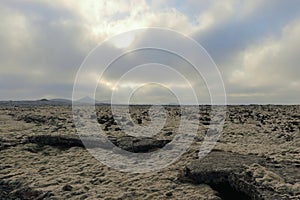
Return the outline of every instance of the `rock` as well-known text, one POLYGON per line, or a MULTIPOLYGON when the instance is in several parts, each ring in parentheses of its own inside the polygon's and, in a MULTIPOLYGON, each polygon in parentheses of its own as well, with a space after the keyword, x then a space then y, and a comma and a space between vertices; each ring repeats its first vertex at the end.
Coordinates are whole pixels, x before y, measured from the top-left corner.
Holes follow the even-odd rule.
POLYGON ((66 135, 36 135, 34 136, 30 136, 28 137, 28 141, 31 143, 35 143, 41 145, 43 145, 58 146, 67 148, 76 146, 83 147, 83 144, 80 138, 71 137, 66 135))
POLYGON ((137 118, 137 122, 138 124, 142 124, 142 119, 141 118, 137 118))
MULTIPOLYGON (((281 170, 285 171, 284 173, 294 168, 288 168, 288 165, 282 167, 287 169, 279 169, 275 167, 272 167, 272 163, 267 163, 264 158, 253 155, 243 155, 231 152, 213 151, 202 159, 194 161, 189 165, 184 168, 179 176, 179 179, 197 184, 203 183, 209 185, 214 189, 219 192, 220 197, 226 199, 230 197, 232 198, 245 199, 292 199, 296 193, 293 194, 288 191, 293 191, 292 187, 288 190, 279 190, 275 188, 283 187, 281 186, 289 187, 289 184, 293 184, 297 182, 297 178, 288 183, 281 177, 281 170)), ((290 173, 298 173, 295 170, 290 173)), ((293 176, 292 174, 288 176, 293 176)))
POLYGON ((103 123, 107 122, 108 118, 104 117, 100 117, 102 118, 98 118, 97 120, 99 124, 105 124, 103 123))
POLYGON ((72 191, 73 187, 71 185, 67 184, 64 186, 63 186, 62 190, 65 191, 72 191))
POLYGON ((105 124, 110 126, 113 125, 117 125, 117 124, 114 119, 113 116, 105 115, 104 116, 98 117, 97 120, 99 124, 105 124))
POLYGON ((116 126, 115 131, 121 131, 122 129, 118 127, 117 128, 116 126))
POLYGON ((202 136, 195 136, 194 139, 196 142, 200 142, 204 140, 204 137, 202 136))
POLYGON ((32 115, 28 115, 24 117, 23 120, 27 123, 45 123, 46 121, 45 117, 44 116, 32 115))
POLYGON ((99 178, 92 178, 94 179, 90 180, 90 183, 94 185, 99 185, 103 183, 105 181, 103 179, 99 178))
POLYGON ((172 192, 168 192, 165 194, 168 198, 169 197, 173 196, 173 193, 172 192))
POLYGON ((27 186, 24 186, 21 182, 15 181, 10 181, 0 180, 0 199, 11 200, 17 199, 24 200, 30 200, 34 199, 39 200, 43 199, 52 195, 52 193, 48 192, 44 193, 41 191, 35 190, 27 186))
POLYGON ((26 122, 27 123, 34 123, 37 125, 47 124, 50 125, 54 126, 58 126, 61 128, 62 128, 66 125, 65 124, 66 119, 61 117, 55 116, 49 115, 51 116, 45 115, 41 115, 33 113, 30 113, 26 114, 18 114, 15 116, 16 120, 21 121, 21 120, 26 122))
POLYGON ((170 136, 174 133, 171 131, 169 131, 163 134, 166 136, 170 136))
POLYGON ((24 200, 41 199, 43 199, 42 196, 43 193, 40 191, 34 190, 28 187, 24 187, 20 189, 19 188, 16 192, 15 190, 15 194, 18 198, 19 197, 24 200))
POLYGON ((91 137, 83 137, 81 138, 73 136, 65 135, 33 135, 35 136, 30 136, 27 138, 28 142, 33 143, 35 143, 39 145, 48 145, 61 148, 66 149, 73 147, 78 147, 99 148, 112 149, 113 147, 113 145, 112 145, 105 140, 101 138, 95 137, 89 136, 91 137))
POLYGON ((35 143, 42 146, 44 145, 48 145, 61 148, 66 149, 73 147, 101 148, 109 149, 113 149, 114 145, 119 147, 127 151, 138 153, 139 152, 150 152, 163 147, 171 140, 158 140, 154 138, 146 137, 134 137, 130 136, 114 137, 109 137, 107 141, 102 138, 92 137, 80 137, 82 138, 66 135, 36 135, 34 136, 29 136, 27 140, 31 143, 35 143), (111 143, 108 142, 110 139, 111 143))
POLYGON ((104 126, 106 127, 103 128, 104 131, 108 131, 110 127, 110 125, 108 124, 104 126))
POLYGON ((210 121, 202 121, 199 123, 202 123, 204 125, 210 125, 210 121))
POLYGON ((147 152, 155 151, 157 149, 164 147, 166 144, 170 142, 170 140, 158 140, 154 138, 146 137, 136 137, 128 136, 124 136, 119 138, 110 139, 112 143, 121 148, 127 151, 134 152, 134 153, 147 152))
POLYGON ((299 126, 300 124, 300 122, 298 121, 292 121, 290 122, 292 125, 299 126))
POLYGON ((10 165, 3 165, 5 166, 0 166, 0 170, 4 170, 5 169, 13 167, 10 165))

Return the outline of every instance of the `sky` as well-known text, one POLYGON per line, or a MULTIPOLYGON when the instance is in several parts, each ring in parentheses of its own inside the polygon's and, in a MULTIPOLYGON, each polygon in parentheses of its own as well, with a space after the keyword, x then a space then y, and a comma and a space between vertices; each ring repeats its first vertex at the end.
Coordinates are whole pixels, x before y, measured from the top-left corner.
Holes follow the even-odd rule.
MULTIPOLYGON (((223 80, 228 104, 300 104, 300 99, 300 0, 283 1, 279 0, 254 0, 250 1, 234 0, 221 1, 191 0, 182 1, 176 0, 116 0, 112 1, 98 0, 80 0, 76 1, 66 0, 1 0, 0 8, 0 100, 16 100, 50 98, 64 98, 71 99, 77 72, 85 59, 99 44, 125 32, 142 28, 153 27, 172 30, 196 41, 202 46, 215 63, 223 80)), ((191 72, 189 64, 168 52, 148 51, 130 53, 116 63, 99 80, 99 72, 83 72, 88 85, 98 83, 95 97, 99 100, 105 101, 111 98, 113 92, 118 91, 117 99, 121 102, 123 97, 129 94, 132 102, 157 103, 162 102, 177 103, 176 97, 181 96, 184 102, 192 102, 187 93, 187 88, 191 87, 182 76, 164 65, 168 65, 185 73, 191 72), (121 72, 125 73, 126 66, 138 64, 145 64, 142 73, 136 68, 136 73, 130 74, 123 80, 121 72), (142 63, 154 58, 163 65, 142 63), (141 85, 146 79, 149 83, 163 80, 163 84, 147 84, 141 85), (121 80, 120 85, 114 85, 121 80), (142 76, 138 73, 145 74, 148 76, 142 76)), ((117 55, 137 37, 128 36, 118 41, 113 41, 111 45, 105 46, 105 52, 102 56, 117 55)), ((199 79, 196 93, 201 102, 208 102, 210 97, 204 81, 199 79)), ((182 47, 182 51, 191 54, 196 53, 179 42, 176 47, 182 47)), ((159 37, 146 32, 143 40, 151 38, 159 40, 159 37)))

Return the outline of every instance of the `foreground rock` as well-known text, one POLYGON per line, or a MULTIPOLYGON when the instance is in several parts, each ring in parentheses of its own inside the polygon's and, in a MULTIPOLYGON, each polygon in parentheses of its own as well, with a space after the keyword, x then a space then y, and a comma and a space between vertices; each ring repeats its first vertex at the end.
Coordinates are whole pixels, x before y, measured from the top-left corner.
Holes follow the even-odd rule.
POLYGON ((47 193, 37 190, 35 190, 29 187, 25 186, 21 183, 16 181, 7 181, 1 180, 0 183, 0 199, 11 200, 17 199, 24 200, 31 200, 35 199, 36 200, 40 200, 48 198, 53 195, 51 192, 45 192, 47 193))
POLYGON ((28 141, 31 143, 35 143, 41 145, 48 145, 53 146, 66 148, 75 147, 84 147, 83 143, 82 142, 79 138, 67 136, 68 135, 33 135, 35 136, 30 136, 28 137, 28 141))
POLYGON ((57 147, 65 149, 72 147, 80 147, 97 148, 99 147, 107 149, 112 149, 115 145, 127 151, 138 153, 141 152, 149 152, 163 147, 171 141, 167 140, 158 140, 154 138, 146 137, 138 137, 140 138, 130 136, 114 137, 109 137, 110 143, 102 139, 88 137, 83 139, 84 145, 82 141, 79 137, 64 135, 36 135, 28 137, 28 142, 33 143, 40 145, 48 145, 57 147))
POLYGON ((193 162, 185 168, 180 176, 180 180, 192 182, 197 184, 204 183, 209 185, 214 189, 219 192, 220 197, 223 199, 233 199, 233 197, 240 199, 266 199, 268 200, 299 199, 300 195, 299 175, 297 175, 297 169, 292 166, 281 165, 269 163, 263 158, 252 155, 241 155, 236 153, 217 151, 213 151, 209 155, 202 159, 193 162), (288 177, 294 177, 286 179, 280 175, 284 174, 288 177))

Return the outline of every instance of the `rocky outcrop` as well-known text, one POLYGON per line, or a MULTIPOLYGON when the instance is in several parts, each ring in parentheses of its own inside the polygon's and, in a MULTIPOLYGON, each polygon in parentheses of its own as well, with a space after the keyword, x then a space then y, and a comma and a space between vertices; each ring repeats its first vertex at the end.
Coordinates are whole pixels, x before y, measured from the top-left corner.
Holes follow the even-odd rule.
POLYGON ((80 138, 68 136, 66 135, 36 135, 32 136, 29 136, 28 138, 28 142, 33 143, 35 143, 41 145, 48 145, 53 146, 66 148, 75 147, 85 147, 80 139, 80 138))
POLYGON ((146 137, 138 137, 126 136, 122 136, 124 137, 116 138, 110 138, 111 142, 117 146, 127 151, 133 152, 136 153, 142 153, 154 151, 165 146, 166 144, 170 142, 170 140, 158 140, 154 138, 146 137))
MULTIPOLYGON (((285 169, 279 169, 287 167, 283 165, 279 167, 272 166, 272 163, 268 163, 266 159, 253 155, 243 155, 231 152, 213 151, 211 153, 201 160, 194 161, 189 165, 185 167, 180 176, 181 181, 188 181, 197 184, 203 183, 209 185, 214 189, 219 192, 220 197, 223 199, 232 199, 235 197, 241 199, 254 199, 256 200, 265 199, 269 200, 298 199, 300 194, 299 189, 298 191, 299 186, 296 179, 289 182, 279 175, 281 170, 286 171, 285 169)), ((294 173, 297 173, 297 169, 294 167, 294 173)), ((293 176, 293 174, 289 174, 288 176, 293 176)))
POLYGON ((154 138, 146 137, 134 137, 130 136, 114 137, 109 137, 110 143, 102 139, 94 138, 90 137, 84 138, 80 138, 75 136, 61 135, 36 135, 28 137, 28 142, 37 144, 42 145, 48 145, 63 148, 78 147, 97 148, 99 147, 107 149, 112 149, 115 145, 127 151, 138 153, 141 152, 150 152, 163 147, 171 141, 167 140, 158 140, 154 138))

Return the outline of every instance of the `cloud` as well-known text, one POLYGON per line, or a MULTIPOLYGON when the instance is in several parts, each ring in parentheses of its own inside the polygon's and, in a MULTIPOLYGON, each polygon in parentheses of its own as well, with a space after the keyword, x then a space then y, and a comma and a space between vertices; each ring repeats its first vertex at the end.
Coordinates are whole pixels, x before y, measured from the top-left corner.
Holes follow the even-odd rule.
MULTIPOLYGON (((47 0, 43 1, 35 0, 22 1, 18 0, 6 0, 0 2, 0 44, 0 70, 1 94, 0 99, 17 99, 49 96, 71 98, 72 87, 78 68, 88 53, 98 44, 118 33, 132 29, 150 26, 168 28, 190 36, 204 46, 219 67, 224 79, 230 102, 239 103, 253 101, 262 102, 299 102, 299 95, 296 94, 299 87, 299 71, 297 55, 299 51, 300 13, 299 1, 293 0, 286 2, 278 0, 228 1, 209 1, 199 0, 177 1, 161 0, 157 1, 135 0, 102 1, 92 0, 73 1, 67 0, 47 0), (284 99, 289 96, 289 100, 284 99)), ((164 54, 137 55, 123 59, 124 65, 140 63, 151 55, 161 62, 169 65, 182 66, 182 71, 187 65, 183 62, 164 54)), ((123 50, 112 44, 103 55, 110 56, 123 50)), ((106 79, 112 79, 118 74, 118 70, 111 70, 107 75, 106 79)), ((174 44, 194 56, 191 49, 185 48, 183 43, 174 44)), ((88 80, 97 79, 92 75, 97 72, 85 72, 88 80)), ((174 77, 170 77, 166 82, 176 87, 174 77)), ((106 87, 102 91, 107 97, 112 88, 106 87)), ((160 89, 155 93, 153 88, 150 96, 157 96, 161 95, 160 89)), ((201 93, 206 93, 206 89, 202 83, 201 93)), ((140 76, 130 82, 140 82, 140 76)), ((184 88, 178 92, 184 95, 184 88)), ((129 91, 124 86, 124 93, 129 91)), ((120 63, 115 69, 121 68, 120 63)), ((160 78, 164 75, 155 74, 160 78)))
MULTIPOLYGON (((219 1, 215 1, 218 3, 213 3, 209 9, 199 16, 199 20, 203 17, 208 16, 206 21, 211 21, 211 25, 194 33, 193 36, 198 41, 206 48, 213 58, 218 64, 222 64, 240 51, 243 50, 253 43, 260 42, 264 40, 271 35, 276 35, 280 34, 282 27, 299 16, 300 8, 298 5, 299 1, 291 1, 287 4, 281 1, 276 0, 274 1, 248 1, 242 3, 238 1, 226 1, 225 6, 220 5, 219 1)), ((201 21, 199 21, 200 25, 201 27, 201 21)))
MULTIPOLYGON (((281 97, 278 101, 284 102, 287 90, 291 93, 299 93, 299 79, 300 69, 298 64, 299 58, 298 52, 300 52, 300 42, 299 38, 300 32, 300 19, 294 21, 283 28, 280 36, 276 37, 274 36, 267 39, 263 43, 253 44, 244 51, 240 53, 237 59, 241 60, 241 67, 236 67, 236 68, 228 79, 229 85, 239 85, 240 88, 251 88, 253 91, 246 94, 254 93, 260 89, 258 96, 263 94, 267 95, 270 93, 276 94, 281 97)), ((299 100, 299 96, 298 98, 293 100, 299 100)))

